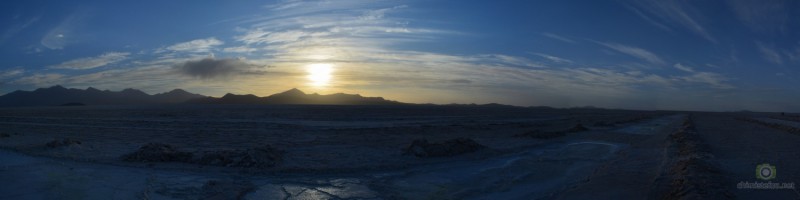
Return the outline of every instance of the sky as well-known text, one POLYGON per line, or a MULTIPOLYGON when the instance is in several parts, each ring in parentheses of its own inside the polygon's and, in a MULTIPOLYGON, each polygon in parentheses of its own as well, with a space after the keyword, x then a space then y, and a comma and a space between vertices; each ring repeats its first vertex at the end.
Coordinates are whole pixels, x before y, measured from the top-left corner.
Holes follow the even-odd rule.
POLYGON ((311 93, 354 93, 413 103, 498 103, 525 106, 575 107, 584 106, 648 110, 763 111, 800 112, 800 1, 776 0, 686 1, 658 0, 578 1, 574 0, 508 1, 380 0, 174 1, 33 1, 6 2, 0 11, 0 93, 60 85, 71 88, 95 87, 114 91, 132 87, 153 94, 179 88, 209 96, 221 96, 227 93, 267 95, 295 88, 311 93))

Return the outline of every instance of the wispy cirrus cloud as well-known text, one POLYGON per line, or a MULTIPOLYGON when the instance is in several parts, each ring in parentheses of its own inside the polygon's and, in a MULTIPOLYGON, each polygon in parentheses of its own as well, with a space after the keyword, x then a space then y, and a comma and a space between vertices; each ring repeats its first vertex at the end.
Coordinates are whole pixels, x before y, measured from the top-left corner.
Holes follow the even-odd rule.
POLYGON ((661 23, 656 22, 655 18, 667 24, 680 27, 691 31, 709 41, 717 43, 717 41, 702 24, 698 19, 703 18, 701 14, 695 10, 696 9, 689 4, 692 2, 675 0, 635 0, 631 1, 627 1, 634 12, 645 20, 658 27, 663 29, 667 27, 661 23))
POLYGON ((32 85, 39 87, 51 86, 56 84, 60 84, 62 83, 61 79, 65 77, 65 75, 56 73, 39 73, 28 76, 22 77, 10 82, 13 84, 32 85))
POLYGON ((54 69, 65 69, 78 70, 91 69, 104 66, 121 61, 126 60, 131 53, 125 52, 109 52, 98 56, 93 57, 81 58, 68 61, 55 65, 48 67, 54 69))
POLYGON ((47 48, 55 50, 64 48, 75 40, 76 35, 76 31, 81 25, 87 16, 87 10, 78 10, 64 18, 60 23, 48 31, 43 37, 40 41, 40 44, 47 48))
POLYGON ((0 80, 3 79, 11 77, 14 77, 22 74, 26 71, 23 69, 12 69, 8 70, 0 71, 0 80))
POLYGON ((713 88, 722 89, 732 89, 736 87, 726 83, 729 79, 724 76, 720 74, 716 73, 708 72, 697 72, 687 76, 677 77, 675 78, 690 83, 700 83, 712 86, 713 88))
POLYGON ((664 65, 666 62, 657 55, 647 50, 641 48, 630 46, 614 43, 597 42, 597 43, 607 47, 618 52, 634 57, 641 59, 650 63, 660 65, 664 65))
POLYGON ((785 49, 784 54, 789 61, 796 63, 800 63, 800 42, 794 49, 786 50, 785 49))
POLYGON ((32 25, 37 23, 41 18, 41 16, 37 16, 28 19, 21 23, 12 23, 10 27, 9 26, 1 36, 0 34, 0 44, 4 43, 9 39, 15 36, 22 31, 32 26, 32 25))
POLYGON ((223 52, 234 53, 249 53, 253 52, 258 51, 258 49, 247 46, 238 46, 234 47, 227 47, 223 49, 223 52))
POLYGON ((262 29, 249 30, 246 34, 240 36, 234 37, 239 41, 249 45, 256 44, 265 44, 282 43, 293 42, 305 37, 312 35, 312 33, 298 30, 282 31, 274 31, 276 32, 265 31, 262 29))
POLYGON ((574 61, 567 59, 550 55, 542 53, 531 53, 531 54, 539 56, 548 60, 555 63, 574 63, 574 61))
POLYGON ((734 1, 726 1, 737 16, 739 20, 752 30, 764 33, 781 33, 787 31, 787 26, 789 19, 789 13, 786 7, 790 7, 787 1, 783 0, 738 0, 734 1))
POLYGON ((214 37, 209 37, 211 38, 199 39, 193 40, 176 44, 162 48, 157 49, 155 53, 161 53, 170 51, 177 52, 191 52, 198 53, 209 52, 216 47, 224 44, 224 42, 214 37))
POLYGON ((673 65, 676 69, 689 73, 689 75, 677 76, 672 78, 678 81, 682 81, 685 83, 699 83, 704 84, 713 88, 720 89, 732 89, 736 87, 728 83, 729 78, 721 74, 712 72, 706 72, 698 70, 690 66, 681 63, 677 63, 673 65))
POLYGON ((342 1, 298 1, 282 2, 265 6, 270 12, 262 16, 244 20, 241 24, 249 24, 248 28, 241 28, 242 33, 233 38, 242 45, 228 47, 224 51, 261 52, 276 61, 285 61, 300 62, 316 60, 359 62, 391 49, 389 46, 417 41, 430 41, 441 35, 449 34, 453 32, 429 28, 411 27, 406 19, 391 17, 396 13, 408 7, 404 5, 392 5, 388 2, 378 1, 357 1, 346 0, 342 1))
POLYGON ((645 14, 639 9, 633 6, 628 5, 624 6, 633 12, 642 19, 651 24, 661 29, 668 31, 673 31, 672 29, 660 22, 645 14))
POLYGON ((549 38, 557 40, 568 43, 574 44, 578 43, 574 40, 570 39, 563 36, 551 33, 541 33, 541 35, 549 38))
POLYGON ((23 74, 24 74, 25 70, 20 68, 16 69, 12 69, 1 71, 0 72, 0 84, 4 84, 17 77, 23 74))
POLYGON ((689 72, 694 72, 696 71, 692 68, 688 66, 684 65, 680 63, 677 63, 672 66, 682 71, 689 72))
POLYGON ((758 50, 761 54, 762 58, 769 62, 780 65, 783 64, 783 60, 782 56, 779 51, 770 45, 760 42, 756 42, 756 47, 757 45, 758 50))

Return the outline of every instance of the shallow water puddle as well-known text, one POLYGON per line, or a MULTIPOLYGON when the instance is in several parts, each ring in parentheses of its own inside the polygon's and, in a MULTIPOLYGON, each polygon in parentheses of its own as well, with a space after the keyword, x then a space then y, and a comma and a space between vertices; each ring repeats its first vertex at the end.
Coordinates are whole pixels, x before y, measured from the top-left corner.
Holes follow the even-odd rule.
POLYGON ((313 183, 297 183, 293 182, 273 183, 262 184, 253 192, 244 197, 247 199, 366 199, 377 198, 378 194, 369 188, 362 180, 354 178, 344 178, 340 179, 318 180, 313 183))

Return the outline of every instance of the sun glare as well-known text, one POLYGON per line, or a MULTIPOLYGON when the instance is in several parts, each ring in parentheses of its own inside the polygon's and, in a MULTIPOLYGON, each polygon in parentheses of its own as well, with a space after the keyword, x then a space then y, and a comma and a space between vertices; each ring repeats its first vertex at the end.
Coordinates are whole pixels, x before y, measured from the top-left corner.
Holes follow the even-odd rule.
POLYGON ((332 76, 331 74, 333 70, 333 65, 325 63, 318 63, 314 64, 311 64, 306 67, 308 73, 307 77, 310 82, 312 86, 320 87, 328 85, 332 76))

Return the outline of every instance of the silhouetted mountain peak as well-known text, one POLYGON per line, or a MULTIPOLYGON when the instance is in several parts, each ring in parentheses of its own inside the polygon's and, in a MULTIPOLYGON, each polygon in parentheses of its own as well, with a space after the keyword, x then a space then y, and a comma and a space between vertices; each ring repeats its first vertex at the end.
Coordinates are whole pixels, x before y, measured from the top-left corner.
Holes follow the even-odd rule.
POLYGON ((127 88, 123 90, 120 92, 124 94, 135 95, 148 95, 148 94, 142 91, 137 89, 127 88))
POLYGON ((174 89, 168 92, 166 93, 188 93, 188 92, 182 89, 174 89))
POLYGON ((220 98, 230 98, 236 96, 238 95, 236 95, 231 93, 227 93, 220 98))
POLYGON ((281 93, 276 94, 274 95, 289 96, 298 96, 307 95, 304 92, 296 88, 293 88, 291 89, 281 93))
POLYGON ((33 91, 60 91, 67 90, 69 89, 62 87, 64 86, 59 85, 55 85, 47 88, 39 88, 33 91))
POLYGON ((186 91, 182 89, 174 89, 168 92, 157 94, 158 95, 174 96, 183 95, 198 95, 186 91))
POLYGON ((188 101, 193 99, 197 99, 206 98, 207 96, 191 93, 181 89, 174 89, 168 92, 152 95, 154 98, 161 102, 172 103, 179 103, 188 101))
POLYGON ((97 92, 102 92, 100 90, 92 87, 88 87, 86 90, 86 91, 97 92))
POLYGON ((222 98, 241 98, 245 97, 252 98, 258 98, 258 97, 252 94, 248 94, 240 95, 230 93, 226 93, 222 98))
POLYGON ((238 104, 258 104, 260 99, 260 98, 254 95, 250 94, 242 95, 238 95, 230 93, 226 93, 223 97, 217 99, 211 98, 211 102, 217 100, 221 102, 227 103, 238 104))

